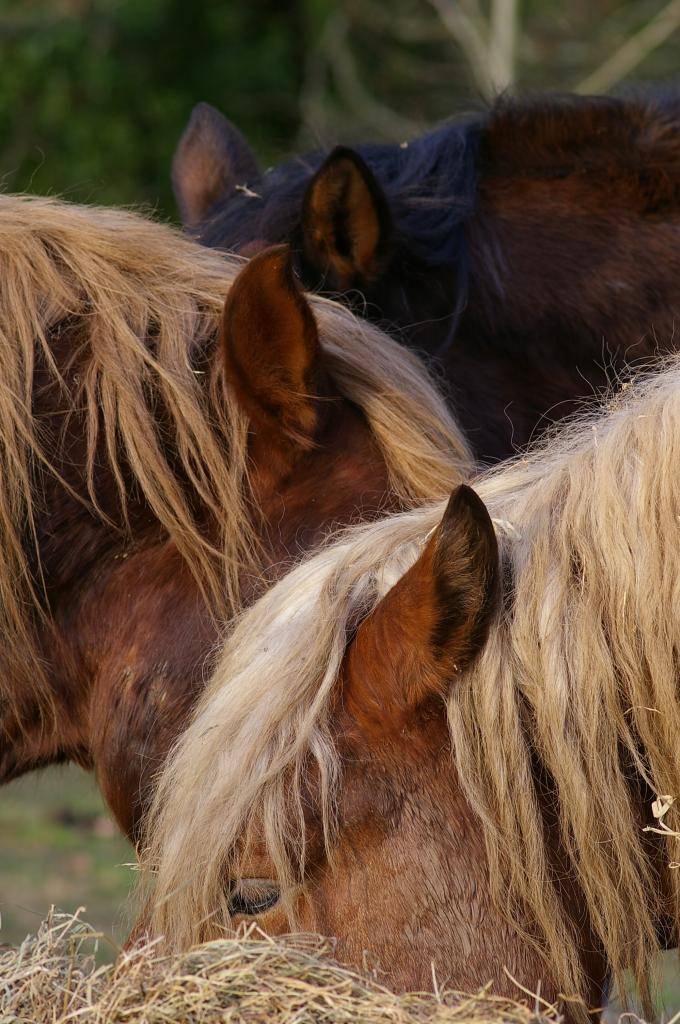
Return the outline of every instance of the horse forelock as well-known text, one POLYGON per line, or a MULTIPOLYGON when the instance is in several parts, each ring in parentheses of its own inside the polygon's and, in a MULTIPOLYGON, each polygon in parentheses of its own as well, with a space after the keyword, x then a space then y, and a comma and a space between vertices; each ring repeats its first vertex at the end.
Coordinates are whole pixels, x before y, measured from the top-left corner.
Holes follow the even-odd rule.
MULTIPOLYGON (((455 770, 484 831, 493 890, 514 921, 528 921, 563 992, 582 992, 578 936, 568 918, 545 817, 547 792, 554 794, 554 821, 570 881, 582 894, 589 918, 617 979, 629 967, 643 995, 648 989, 660 910, 659 873, 670 897, 665 909, 678 927, 678 877, 664 865, 678 861, 677 838, 666 836, 661 866, 652 863, 643 830, 647 810, 641 794, 680 794, 680 769, 676 751, 680 714, 677 692, 677 606, 680 430, 680 366, 676 358, 662 371, 630 388, 602 415, 581 420, 529 456, 479 477, 474 485, 492 513, 512 589, 492 626, 490 639, 478 662, 451 687, 448 712, 455 770)), ((347 532, 334 545, 300 565, 245 614, 229 638, 195 718, 162 777, 149 825, 146 859, 156 876, 149 907, 154 926, 172 944, 183 945, 212 934, 211 922, 229 920, 223 880, 239 875, 239 841, 254 818, 263 827, 269 853, 283 886, 299 883, 305 831, 302 797, 311 758, 318 772, 328 848, 332 855, 335 799, 342 773, 332 729, 334 691, 347 642, 357 624, 415 560, 445 509, 442 502, 347 532)))
MULTIPOLYGON (((401 144, 358 144, 355 149, 367 162, 381 186, 392 214, 399 251, 402 256, 415 257, 429 267, 451 269, 451 291, 456 307, 452 331, 467 298, 468 251, 465 227, 474 209, 475 192, 476 122, 470 119, 461 123, 450 122, 421 137, 401 144)), ((254 239, 298 239, 301 228, 302 200, 309 181, 327 155, 325 149, 285 162, 267 173, 245 191, 239 184, 234 192, 217 204, 197 234, 204 245, 220 247, 226 238, 236 251, 254 239)))
MULTIPOLYGON (((260 572, 261 555, 249 507, 247 475, 247 422, 231 393, 214 341, 225 297, 243 261, 205 249, 170 227, 131 212, 73 205, 55 199, 1 196, 0 207, 0 534, 4 565, 0 571, 0 635, 3 645, 3 691, 9 704, 18 709, 28 696, 49 714, 49 693, 34 637, 36 616, 46 617, 37 534, 38 519, 47 513, 36 505, 35 474, 46 473, 59 478, 60 451, 46 451, 38 427, 40 397, 34 392, 37 369, 63 397, 64 423, 77 414, 83 422, 83 495, 94 515, 107 520, 97 497, 102 458, 117 493, 124 527, 133 489, 187 562, 215 613, 225 619, 239 608, 242 574, 260 572)), ((333 303, 313 299, 321 337, 341 392, 363 409, 388 465, 395 490, 407 501, 421 501, 434 487, 440 494, 469 456, 461 435, 416 359, 333 303), (412 454, 405 461, 399 457, 402 447, 412 454)))

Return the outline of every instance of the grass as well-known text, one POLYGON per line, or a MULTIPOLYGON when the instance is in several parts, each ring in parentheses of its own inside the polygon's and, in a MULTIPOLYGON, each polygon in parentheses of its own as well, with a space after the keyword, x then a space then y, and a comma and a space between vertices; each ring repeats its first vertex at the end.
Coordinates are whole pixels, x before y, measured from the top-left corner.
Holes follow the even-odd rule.
MULTIPOLYGON (((35 932, 53 905, 71 914, 84 905, 87 920, 105 939, 98 945, 97 960, 99 964, 113 961, 133 912, 128 896, 134 879, 132 870, 125 866, 134 860, 133 849, 119 834, 108 815, 91 776, 75 767, 55 769, 29 776, 4 788, 0 794, 0 943, 19 944, 27 934, 35 932)), ((670 1015, 680 1008, 680 971, 677 955, 667 954, 663 961, 663 1001, 670 1015)), ((616 1013, 614 1007, 607 1012, 608 1019, 616 1020, 616 1013)))
POLYGON ((64 767, 30 775, 2 789, 0 796, 0 942, 15 944, 37 929, 53 904, 70 913, 85 905, 88 922, 111 941, 101 943, 100 959, 113 959, 117 945, 125 935, 130 912, 126 905, 133 878, 131 868, 123 866, 134 860, 134 852, 108 816, 92 776, 74 767, 64 767))

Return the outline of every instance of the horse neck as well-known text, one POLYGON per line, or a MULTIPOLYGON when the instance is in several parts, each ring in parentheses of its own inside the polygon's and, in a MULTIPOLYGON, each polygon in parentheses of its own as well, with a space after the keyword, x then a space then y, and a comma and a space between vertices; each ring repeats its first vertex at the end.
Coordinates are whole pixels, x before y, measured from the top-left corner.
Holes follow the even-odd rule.
MULTIPOLYGON (((90 701, 96 673, 91 656, 98 642, 95 621, 118 565, 128 558, 165 540, 154 514, 137 495, 131 470, 123 461, 120 467, 129 496, 124 510, 104 438, 100 438, 93 462, 93 476, 90 482, 86 442, 87 411, 74 408, 77 404, 63 390, 77 377, 67 363, 77 340, 68 331, 56 332, 51 354, 63 378, 61 383, 40 359, 33 378, 33 430, 41 456, 34 459, 30 502, 34 522, 23 527, 23 548, 39 607, 27 608, 27 633, 43 672, 39 681, 27 677, 13 652, 2 678, 0 721, 6 740, 0 751, 0 783, 47 764, 67 760, 92 768, 90 701), (51 469, 39 470, 41 457, 49 462, 51 469)), ((136 579, 120 597, 116 629, 134 602, 130 597, 140 585, 136 579)))
POLYGON ((470 272, 468 302, 454 340, 445 358, 449 377, 459 392, 462 424, 475 444, 481 402, 488 408, 490 421, 477 438, 477 450, 501 458, 528 441, 534 429, 572 412, 580 400, 615 382, 627 365, 676 348, 677 282, 680 277, 680 195, 673 184, 680 166, 680 142, 670 142, 649 111, 646 134, 642 110, 621 108, 618 114, 637 141, 628 146, 610 132, 595 134, 607 121, 607 111, 582 116, 593 120, 593 137, 570 152, 567 125, 562 146, 551 151, 531 126, 529 110, 511 136, 502 111, 481 133, 476 209, 468 224, 470 272), (661 139, 653 146, 655 131, 661 139))
POLYGON ((46 623, 35 630, 35 642, 44 671, 49 693, 38 696, 26 688, 23 679, 8 671, 3 678, 3 694, 0 698, 0 729, 2 736, 0 747, 0 786, 30 771, 52 764, 70 761, 85 767, 93 767, 89 753, 87 687, 73 654, 56 628, 46 623))
MULTIPOLYGON (((90 749, 90 697, 93 678, 83 657, 92 638, 84 626, 83 607, 96 600, 114 566, 149 534, 158 530, 146 511, 133 510, 133 535, 127 535, 109 524, 93 510, 86 498, 83 480, 76 480, 78 464, 76 449, 68 444, 62 453, 55 444, 51 447, 57 469, 63 472, 76 493, 72 493, 53 476, 46 476, 41 484, 34 538, 26 537, 26 552, 41 607, 29 613, 28 627, 43 673, 39 691, 9 665, 3 679, 3 700, 0 704, 0 717, 6 740, 0 753, 0 784, 45 764, 69 760, 92 768, 90 749)), ((97 480, 105 509, 114 512, 113 482, 100 467, 97 480)))

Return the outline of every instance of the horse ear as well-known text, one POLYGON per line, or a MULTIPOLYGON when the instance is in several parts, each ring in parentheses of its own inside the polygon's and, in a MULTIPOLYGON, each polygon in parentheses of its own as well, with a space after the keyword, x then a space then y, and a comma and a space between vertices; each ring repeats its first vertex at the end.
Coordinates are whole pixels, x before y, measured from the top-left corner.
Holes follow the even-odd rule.
POLYGON ((194 227, 202 221, 216 202, 227 195, 237 184, 252 181, 260 176, 257 162, 246 140, 234 125, 215 108, 206 103, 199 103, 194 108, 174 154, 171 173, 173 189, 183 224, 188 227, 194 227))
POLYGON ((321 396, 326 393, 326 378, 314 314, 294 276, 289 248, 283 244, 266 249, 251 260, 237 277, 225 302, 222 324, 222 339, 228 377, 242 406, 250 417, 252 430, 274 445, 284 442, 303 448, 312 447, 321 422, 321 396))
POLYGON ((333 288, 341 290, 375 281, 384 272, 390 255, 393 231, 391 214, 386 197, 370 169, 356 151, 343 147, 336 147, 317 171, 309 184, 303 203, 302 224, 304 253, 307 259, 333 288))
POLYGON ((347 655, 344 698, 345 707, 363 730, 375 733, 402 731, 412 714, 432 697, 445 696, 455 675, 469 666, 485 645, 499 592, 499 556, 494 527, 482 501, 469 486, 461 485, 452 493, 443 518, 418 560, 386 595, 360 627, 347 655))

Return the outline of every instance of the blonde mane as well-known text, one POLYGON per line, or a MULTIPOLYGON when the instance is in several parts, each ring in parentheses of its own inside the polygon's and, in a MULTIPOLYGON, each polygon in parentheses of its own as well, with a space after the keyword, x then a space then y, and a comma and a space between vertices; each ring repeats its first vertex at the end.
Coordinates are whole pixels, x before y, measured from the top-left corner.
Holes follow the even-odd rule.
MULTIPOLYGON (((78 206, 47 198, 0 196, 0 551, 0 637, 3 645, 1 695, 11 705, 23 687, 48 711, 47 690, 34 636, 33 617, 46 614, 40 588, 40 563, 29 547, 36 547, 35 473, 58 473, 38 434, 33 409, 34 372, 39 364, 63 393, 64 423, 76 411, 85 418, 87 479, 81 496, 104 521, 95 486, 95 469, 103 456, 115 481, 125 519, 130 480, 189 565, 217 615, 227 617, 239 608, 239 575, 260 570, 258 546, 248 510, 246 422, 223 377, 222 360, 212 355, 224 300, 243 261, 202 248, 172 228, 130 212, 78 206), (197 500, 220 530, 219 543, 210 543, 196 511, 197 500), (78 342, 60 366, 54 350, 62 329, 78 342)), ((468 449, 437 392, 415 357, 337 304, 312 297, 322 343, 340 391, 362 409, 384 455, 396 493, 410 505, 446 491, 469 461, 468 449)))
MULTIPOLYGON (((568 862, 565 870, 582 891, 592 923, 618 982, 627 967, 646 996, 657 942, 654 917, 660 909, 659 880, 646 852, 635 775, 655 794, 680 795, 678 668, 680 643, 680 363, 676 360, 611 403, 607 413, 581 420, 525 458, 481 475, 474 484, 494 518, 502 554, 513 580, 512 601, 498 611, 484 654, 451 688, 448 710, 455 770, 484 829, 494 895, 544 952, 552 976, 567 994, 583 992, 578 938, 567 920, 546 847, 536 760, 544 766, 556 790, 559 831, 568 862)), ((214 935, 228 919, 224 879, 239 876, 238 852, 249 825, 256 817, 284 888, 299 881, 305 842, 300 790, 310 755, 319 767, 329 850, 333 844, 333 806, 341 771, 330 730, 332 696, 350 632, 414 561, 445 510, 443 501, 352 530, 294 570, 242 616, 230 636, 195 717, 162 775, 149 825, 145 862, 155 877, 147 910, 154 931, 179 948, 214 935)), ((678 874, 667 867, 680 859, 677 839, 668 834, 660 872, 675 903, 665 909, 678 918, 678 874)), ((664 821, 678 825, 672 808, 664 821)))

